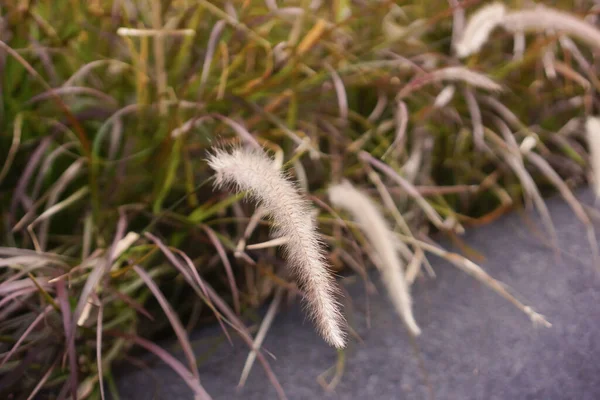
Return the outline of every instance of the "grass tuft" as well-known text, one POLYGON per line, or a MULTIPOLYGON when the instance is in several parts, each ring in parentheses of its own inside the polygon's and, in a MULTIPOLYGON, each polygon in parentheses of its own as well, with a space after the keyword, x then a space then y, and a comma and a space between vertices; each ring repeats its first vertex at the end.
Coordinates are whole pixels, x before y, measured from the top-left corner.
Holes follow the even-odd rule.
MULTIPOLYGON (((220 323, 223 338, 241 337, 250 353, 239 383, 245 382, 256 358, 282 398, 286 396, 260 346, 286 294, 305 295, 316 316, 317 327, 334 346, 343 346, 342 317, 331 291, 333 274, 352 267, 370 286, 363 259, 382 250, 356 224, 337 215, 325 189, 346 179, 379 204, 407 287, 436 276, 427 258, 431 254, 444 258, 496 291, 535 321, 548 326, 545 318, 523 303, 475 263, 479 256, 464 247, 464 254, 451 253, 432 243, 432 237, 456 237, 467 228, 491 222, 513 208, 532 207, 540 214, 545 238, 557 251, 560 247, 543 198, 559 191, 587 230, 594 261, 599 259, 595 233, 587 210, 573 195, 573 188, 590 180, 598 187, 597 120, 598 62, 595 56, 600 37, 593 1, 558 1, 554 8, 521 6, 519 1, 485 6, 479 2, 305 1, 117 1, 55 2, 2 2, 0 9, 0 90, 0 313, 0 398, 115 398, 115 366, 125 361, 140 366, 133 356, 136 346, 155 354, 171 367, 200 398, 210 398, 201 385, 188 333, 199 325, 220 323), (217 158, 205 159, 217 147, 272 153, 275 159, 259 158, 263 170, 251 178, 252 170, 239 168, 236 176, 254 180, 240 189, 268 188, 273 194, 261 206, 241 201, 245 194, 212 189, 217 158), (185 365, 155 343, 175 332, 186 356, 185 365), (271 308, 262 322, 255 321, 255 308, 270 302, 271 308), (294 240, 292 226, 298 221, 307 228, 294 240), (299 189, 283 178, 282 169, 299 182, 299 189), (300 272, 299 281, 289 274, 290 265, 300 272), (271 225, 284 235, 270 238, 271 225), (274 208, 275 200, 284 202, 284 208, 274 208)), ((330 388, 337 385, 352 357, 340 351, 330 388)))

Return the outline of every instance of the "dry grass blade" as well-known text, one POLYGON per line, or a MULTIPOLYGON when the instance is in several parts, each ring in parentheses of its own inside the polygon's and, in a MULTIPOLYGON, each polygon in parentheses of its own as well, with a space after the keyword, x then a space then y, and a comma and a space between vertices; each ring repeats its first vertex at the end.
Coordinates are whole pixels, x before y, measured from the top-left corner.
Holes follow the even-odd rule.
POLYGON ((200 96, 202 93, 210 72, 210 68, 213 61, 214 54, 217 43, 225 26, 226 26, 226 21, 221 20, 216 23, 211 31, 208 42, 201 75, 200 82, 200 86, 198 92, 200 96))
POLYGON ((238 259, 246 247, 246 243, 256 228, 261 219, 264 215, 264 210, 259 206, 254 212, 251 217, 249 222, 244 231, 243 236, 239 240, 236 246, 235 255, 238 259))
POLYGON ((67 87, 62 87, 53 89, 35 96, 30 99, 28 103, 31 105, 35 103, 50 99, 54 99, 58 96, 72 96, 84 94, 95 97, 99 100, 106 103, 111 106, 116 107, 118 102, 112 97, 107 95, 103 92, 92 88, 86 87, 69 86, 67 87))
MULTIPOLYGON (((56 262, 61 262, 63 263, 69 259, 66 256, 50 252, 39 252, 32 250, 22 248, 8 247, 0 246, 0 256, 7 257, 27 256, 38 257, 56 262)), ((68 264, 63 264, 66 266, 68 264)))
POLYGON ((101 400, 105 400, 104 386, 103 375, 103 370, 102 363, 103 365, 102 354, 102 342, 103 320, 103 311, 104 307, 102 303, 103 302, 99 302, 98 309, 97 321, 96 334, 96 355, 98 374, 98 379, 100 388, 101 400))
POLYGON ((62 87, 66 87, 75 86, 75 83, 81 80, 93 70, 99 67, 106 65, 127 68, 131 67, 130 64, 124 62, 119 60, 113 59, 106 60, 96 60, 86 64, 81 67, 81 68, 71 75, 68 80, 63 83, 62 87))
POLYGON ((501 120, 497 119, 496 122, 501 130, 506 141, 506 143, 501 140, 494 132, 486 128, 487 135, 498 145, 499 149, 505 160, 517 176, 520 181, 527 196, 532 199, 539 213, 542 218, 542 222, 550 235, 554 248, 558 250, 558 238, 556 232, 550 213, 542 196, 534 180, 525 167, 520 150, 509 128, 501 120))
POLYGON ((36 292, 36 288, 27 288, 22 290, 16 291, 3 298, 0 302, 0 309, 5 310, 5 306, 12 301, 17 299, 21 297, 20 301, 24 300, 22 297, 26 298, 36 292))
MULTIPOLYGON (((25 271, 17 274, 12 277, 6 279, 4 282, 0 283, 0 296, 5 296, 10 293, 16 291, 27 288, 31 288, 35 286, 35 285, 31 280, 27 279, 19 279, 25 275, 25 271)), ((41 277, 41 282, 37 282, 42 286, 47 286, 48 278, 41 277)))
MULTIPOLYGON (((378 193, 382 200, 384 205, 393 216, 397 226, 400 228, 403 233, 408 235, 413 236, 409 226, 404 218, 399 211, 389 191, 377 173, 373 170, 369 164, 366 164, 367 172, 369 178, 376 187, 378 193)), ((408 260, 412 259, 413 255, 409 248, 403 243, 399 241, 399 249, 401 254, 408 260)))
POLYGON ((584 71, 588 72, 588 74, 592 73, 592 68, 589 61, 585 58, 575 43, 567 36, 561 35, 559 38, 559 42, 562 48, 568 51, 572 55, 575 60, 584 71))
POLYGON ((26 167, 18 181, 17 185, 13 192, 10 207, 10 214, 15 215, 19 203, 21 202, 30 179, 42 158, 43 155, 50 145, 52 141, 52 137, 45 137, 30 156, 26 167))
POLYGON ((151 314, 139 303, 133 299, 129 296, 117 290, 111 292, 118 298, 141 314, 143 315, 151 321, 155 321, 155 319, 152 314, 151 314))
POLYGON ((419 274, 424 261, 426 260, 423 250, 420 248, 416 248, 413 259, 409 263, 406 269, 406 280, 408 285, 412 285, 419 274))
POLYGON ((491 96, 486 95, 478 97, 482 103, 492 108, 495 112, 499 114, 501 118, 509 124, 514 131, 523 130, 528 131, 526 125, 522 122, 519 119, 512 111, 498 100, 491 96))
POLYGON ((569 205, 579 220, 586 226, 588 239, 593 256, 594 265, 598 265, 598 261, 600 256, 594 227, 591 221, 580 202, 577 199, 570 189, 548 162, 539 155, 532 152, 527 152, 526 155, 527 160, 536 166, 559 191, 565 200, 569 205))
POLYGON ((8 266, 10 267, 14 267, 22 265, 29 267, 31 269, 39 268, 43 266, 53 265, 62 266, 68 265, 60 260, 55 259, 51 258, 41 255, 22 255, 1 259, 0 260, 0 267, 8 266))
POLYGON ((111 246, 107 254, 103 263, 101 263, 94 268, 88 277, 83 287, 74 312, 72 324, 74 330, 77 322, 83 311, 93 291, 95 291, 100 280, 111 267, 115 256, 117 247, 124 235, 127 224, 125 214, 121 211, 117 227, 116 232, 111 246))
POLYGON ((220 120, 232 128, 240 137, 243 140, 249 145, 259 150, 262 147, 260 145, 247 129, 237 122, 225 116, 218 114, 213 114, 214 117, 220 120))
POLYGON ((285 237, 280 237, 282 238, 276 238, 265 242, 252 244, 246 246, 245 248, 249 250, 254 250, 275 247, 287 244, 289 242, 289 238, 285 237))
POLYGON ((238 384, 239 387, 243 387, 249 375, 255 360, 257 352, 259 351, 278 310, 283 294, 283 290, 279 287, 276 291, 272 301, 262 321, 253 343, 252 349, 247 358, 238 384))
MULTIPOLYGON (((80 143, 86 155, 89 155, 91 151, 91 146, 86 134, 78 120, 73 115, 60 97, 56 95, 52 92, 57 104, 67 117, 67 118, 74 128, 80 143)), ((52 91, 52 88, 44 79, 22 56, 3 41, 0 40, 0 47, 18 61, 27 71, 30 74, 44 86, 48 90, 52 91)))
POLYGON ((23 120, 23 114, 18 114, 14 122, 13 139, 9 150, 1 170, 0 171, 0 185, 1 185, 9 170, 15 157, 21 141, 22 128, 23 120))
POLYGON ((462 66, 455 66, 451 67, 447 67, 419 75, 406 85, 398 95, 399 98, 403 98, 418 89, 426 85, 442 81, 447 82, 463 82, 474 87, 495 92, 502 91, 502 86, 489 77, 481 73, 474 71, 462 66))
POLYGON ((56 283, 56 290, 62 317, 63 327, 65 335, 65 343, 67 351, 67 356, 69 363, 69 383, 73 400, 77 400, 78 376, 78 368, 77 355, 75 345, 75 326, 71 322, 71 310, 66 291, 65 281, 61 280, 56 283))
POLYGON ((229 153, 219 150, 209 158, 209 165, 216 173, 215 185, 220 186, 232 186, 239 192, 246 192, 259 203, 272 218, 276 236, 290 238, 286 245, 288 264, 304 286, 307 304, 321 334, 327 342, 339 348, 345 347, 345 335, 342 327, 345 322, 335 298, 336 287, 325 263, 322 247, 316 232, 309 204, 301 197, 293 184, 279 171, 274 167, 273 162, 264 153, 236 148, 229 153))
POLYGON ((331 75, 333 82, 334 87, 336 92, 340 117, 344 123, 347 123, 348 115, 348 101, 345 87, 343 82, 337 71, 327 64, 325 64, 326 68, 331 75))
POLYGON ((50 220, 50 213, 47 213, 47 210, 51 210, 56 204, 60 196, 66 188, 78 175, 83 165, 83 160, 81 159, 71 164, 60 177, 49 193, 48 200, 46 205, 47 209, 44 213, 48 216, 43 219, 39 217, 37 222, 41 222, 39 236, 41 250, 45 250, 47 242, 47 238, 50 220))
MULTIPOLYGON (((253 346, 253 341, 248 330, 243 323, 228 306, 218 295, 214 290, 214 289, 207 284, 207 289, 209 296, 217 307, 230 321, 228 321, 234 329, 238 332, 240 336, 252 350, 253 346)), ((287 399, 284 391, 277 379, 264 355, 260 352, 256 352, 257 357, 261 363, 266 374, 271 383, 277 392, 279 399, 283 400, 287 399)))
MULTIPOLYGON (((157 245, 157 246, 161 251, 167 258, 177 269, 181 274, 189 280, 191 280, 191 276, 190 273, 184 266, 181 262, 174 254, 159 238, 148 232, 145 232, 145 236, 157 245)), ((197 272, 190 260, 189 268, 193 274, 194 270, 196 272, 197 280, 196 282, 201 289, 205 292, 202 279, 197 274, 197 272)), ((183 255, 185 253, 180 253, 183 255)))
POLYGON ((5 364, 17 350, 21 344, 35 328, 48 314, 52 310, 52 306, 48 305, 41 313, 39 313, 32 323, 28 326, 26 330, 20 335, 18 340, 2 360, 0 363, 0 368, 2 368, 5 364))
POLYGON ((27 400, 33 400, 35 399, 37 394, 44 386, 50 377, 54 370, 58 364, 59 359, 57 359, 50 367, 47 372, 43 375, 27 398, 27 400))
POLYGON ((211 300, 205 283, 198 273, 191 259, 182 251, 174 249, 184 260, 188 268, 186 268, 170 249, 158 238, 150 233, 146 231, 145 236, 154 242, 171 263, 186 279, 191 286, 200 290, 199 296, 209 307, 214 313, 224 333, 231 342, 229 335, 222 321, 222 317, 213 304, 211 300))
POLYGON ((399 155, 403 149, 405 145, 406 133, 409 117, 408 110, 405 102, 399 100, 396 111, 394 115, 394 120, 396 127, 396 135, 394 140, 392 144, 384 154, 381 158, 385 158, 391 152, 397 152, 399 155))
POLYGON ((408 195, 414 199, 423 210, 433 224, 440 229, 444 229, 445 225, 440 216, 418 191, 415 188, 415 187, 397 173, 389 166, 381 161, 371 156, 369 153, 363 151, 358 155, 362 160, 369 163, 400 185, 400 186, 408 195))
POLYGON ((60 146, 54 150, 45 158, 43 163, 40 168, 31 192, 31 199, 37 199, 43 183, 55 162, 59 156, 64 155, 69 153, 69 150, 77 145, 76 141, 71 141, 60 146))
MULTIPOLYGON (((54 215, 67 208, 74 203, 78 201, 88 194, 90 190, 88 186, 84 186, 72 194, 62 201, 53 205, 47 209, 33 221, 28 226, 28 230, 32 231, 33 227, 38 223, 46 221, 54 215)), ((38 250, 43 251, 40 245, 38 250)))
POLYGON ((585 90, 583 91, 589 92, 592 86, 591 82, 564 62, 553 60, 552 64, 555 71, 562 75, 568 80, 575 82, 581 86, 585 90))
POLYGON ((110 330, 105 332, 108 335, 126 339, 142 347, 157 356, 185 381, 188 386, 193 390, 198 400, 211 400, 212 398, 205 390, 200 383, 199 379, 178 360, 161 347, 143 338, 133 335, 126 334, 119 332, 110 330))
POLYGON ((209 227, 205 225, 200 226, 205 232, 216 249, 219 256, 225 268, 227 276, 233 297, 234 309, 239 316, 240 312, 240 308, 239 291, 234 276, 232 267, 227 256, 224 248, 222 244, 217 237, 214 231, 209 227))
POLYGON ((367 118, 367 120, 372 122, 375 121, 380 118, 383 113, 384 112, 388 102, 387 94, 386 96, 385 92, 380 90, 379 92, 378 90, 378 95, 377 102, 374 108, 367 118))
POLYGON ((396 233, 397 237, 401 240, 412 244, 419 245, 422 249, 446 260, 455 266, 478 280, 493 290, 506 299, 527 315, 534 324, 540 324, 551 328, 551 324, 546 320, 544 316, 536 312, 529 306, 527 306, 521 302, 514 296, 510 294, 502 283, 496 280, 484 271, 480 266, 460 255, 456 253, 449 252, 439 247, 410 237, 402 234, 396 233))
POLYGON ((484 131, 480 107, 471 89, 465 88, 463 92, 468 107, 469 113, 471 117, 471 121, 473 128, 473 136, 474 140, 475 148, 480 151, 486 149, 486 146, 484 138, 484 131))
POLYGON ((153 0, 150 5, 151 11, 151 17, 153 29, 159 33, 153 39, 156 82, 157 88, 157 95, 159 102, 159 111, 161 116, 164 116, 167 110, 166 106, 163 102, 163 97, 167 95, 167 73, 165 69, 165 35, 159 34, 164 30, 162 20, 162 4, 160 0, 153 0))
POLYGON ((197 361, 185 329, 181 323, 176 313, 153 280, 141 267, 134 265, 133 269, 140 277, 153 294, 169 321, 182 347, 185 356, 190 366, 190 370, 199 383, 199 377, 197 369, 197 361))
POLYGON ((117 35, 125 37, 138 37, 142 38, 151 37, 179 36, 195 36, 195 31, 191 29, 179 29, 175 30, 161 29, 138 29, 121 27, 117 29, 117 35))

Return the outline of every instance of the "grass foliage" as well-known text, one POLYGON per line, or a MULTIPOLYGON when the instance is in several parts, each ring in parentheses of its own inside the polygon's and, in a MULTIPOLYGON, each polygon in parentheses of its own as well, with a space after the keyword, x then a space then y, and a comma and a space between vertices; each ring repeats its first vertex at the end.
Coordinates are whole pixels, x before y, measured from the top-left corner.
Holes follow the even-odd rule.
MULTIPOLYGON (((566 31, 518 31, 519 16, 511 13, 511 30, 472 27, 466 31, 484 30, 476 44, 465 43, 461 33, 467 19, 483 1, 246 0, 242 1, 172 0, 0 1, 0 161, 0 397, 16 399, 117 397, 113 366, 122 359, 139 366, 133 347, 155 353, 173 368, 200 398, 210 398, 201 385, 189 332, 199 325, 219 322, 226 335, 240 335, 249 347, 260 345, 285 294, 301 296, 305 288, 290 275, 279 247, 287 238, 270 238, 264 210, 241 200, 243 195, 212 188, 213 172, 205 161, 211 149, 232 145, 264 148, 292 178, 317 211, 313 216, 334 272, 350 267, 368 282, 365 266, 381 260, 373 243, 341 208, 336 211, 326 194, 329 186, 348 180, 371 198, 387 218, 393 239, 409 284, 433 275, 428 259, 431 254, 445 258, 494 289, 537 322, 546 322, 474 263, 481 257, 459 241, 463 229, 492 221, 509 210, 525 204, 541 214, 541 227, 530 227, 544 240, 556 247, 554 229, 542 196, 557 190, 565 197, 596 243, 586 209, 573 198, 571 189, 589 179, 585 118, 597 112, 598 69, 596 53, 577 34, 595 32, 598 8, 590 1, 555 1, 552 6, 573 16, 552 15, 552 21, 566 21, 566 31), (174 332, 186 357, 180 362, 155 343, 174 332), (429 237, 434 231, 450 237, 464 250, 462 256, 439 248, 429 237), (274 298, 264 322, 256 317, 255 308, 274 298), (462 59, 454 53, 459 39, 465 55, 462 59)), ((262 352, 250 352, 248 369, 256 357, 283 398, 284 393, 262 352)), ((510 1, 506 9, 520 10, 526 2, 510 1)))

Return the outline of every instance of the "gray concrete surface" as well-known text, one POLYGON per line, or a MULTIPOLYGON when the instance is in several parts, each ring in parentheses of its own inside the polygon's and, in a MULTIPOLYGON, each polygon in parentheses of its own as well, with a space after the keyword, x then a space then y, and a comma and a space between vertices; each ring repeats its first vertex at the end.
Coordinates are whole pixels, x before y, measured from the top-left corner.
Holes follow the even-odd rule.
MULTIPOLYGON (((289 399, 427 399, 432 395, 437 399, 600 399, 600 279, 592 264, 591 253, 583 227, 561 198, 552 198, 548 203, 558 234, 562 255, 560 261, 528 231, 519 215, 509 215, 490 225, 470 231, 465 235, 466 242, 488 258, 481 265, 491 274, 505 283, 524 301, 546 316, 553 324, 552 328, 534 327, 527 317, 501 297, 444 261, 430 257, 438 278, 420 280, 413 287, 415 314, 423 333, 417 340, 417 354, 374 275, 380 294, 371 296, 371 329, 366 327, 364 287, 360 280, 344 284, 353 301, 352 320, 363 342, 353 344, 348 350, 343 378, 333 392, 327 393, 317 382, 317 377, 336 362, 336 353, 322 342, 297 306, 290 307, 278 315, 265 341, 265 348, 277 357, 271 364, 289 399), (426 384, 423 370, 429 375, 426 384)), ((203 386, 216 399, 272 399, 277 398, 259 363, 255 365, 246 386, 238 391, 236 387, 247 353, 247 346, 237 339, 232 347, 225 341, 216 347, 212 339, 219 334, 219 327, 203 329, 194 337, 201 363, 199 370, 203 386)), ((152 373, 130 368, 119 383, 122 399, 192 399, 187 386, 166 366, 156 362, 152 373)), ((586 204, 592 204, 592 194, 582 190, 577 196, 586 204)))

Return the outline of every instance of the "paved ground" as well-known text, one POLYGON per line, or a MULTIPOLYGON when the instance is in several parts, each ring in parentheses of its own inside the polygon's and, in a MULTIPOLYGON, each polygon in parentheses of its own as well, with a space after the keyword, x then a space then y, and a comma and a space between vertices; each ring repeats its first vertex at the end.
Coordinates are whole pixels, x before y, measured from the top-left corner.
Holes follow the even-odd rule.
MULTIPOLYGON (((555 197, 548 202, 563 253, 560 261, 529 232, 518 215, 511 215, 483 228, 470 231, 464 238, 469 244, 487 257, 482 266, 552 322, 553 328, 535 328, 523 314, 493 292, 443 261, 431 258, 438 278, 416 282, 413 291, 416 318, 423 332, 417 341, 420 357, 415 351, 382 291, 371 298, 371 329, 366 328, 364 289, 361 280, 345 285, 354 302, 351 318, 364 342, 352 346, 348 352, 344 374, 334 393, 326 393, 315 379, 336 362, 336 354, 321 341, 298 307, 291 307, 278 316, 265 341, 265 347, 278 358, 270 363, 290 399, 426 399, 432 394, 437 399, 600 399, 600 280, 592 265, 590 250, 583 227, 563 201, 555 197), (418 357, 427 373, 431 393, 427 388, 418 357)), ((276 396, 259 364, 255 365, 246 387, 237 392, 235 388, 247 354, 247 347, 238 340, 232 348, 225 342, 216 348, 210 338, 218 334, 218 329, 208 328, 198 334, 198 353, 202 360, 199 370, 203 386, 216 399, 272 399, 276 396), (206 353, 212 346, 214 353, 206 353)), ((186 385, 167 367, 157 364, 152 375, 134 369, 121 381, 122 399, 191 399, 186 385)), ((588 190, 578 194, 584 203, 592 204, 592 197, 588 190)), ((600 238, 600 224, 597 229, 600 238)))

